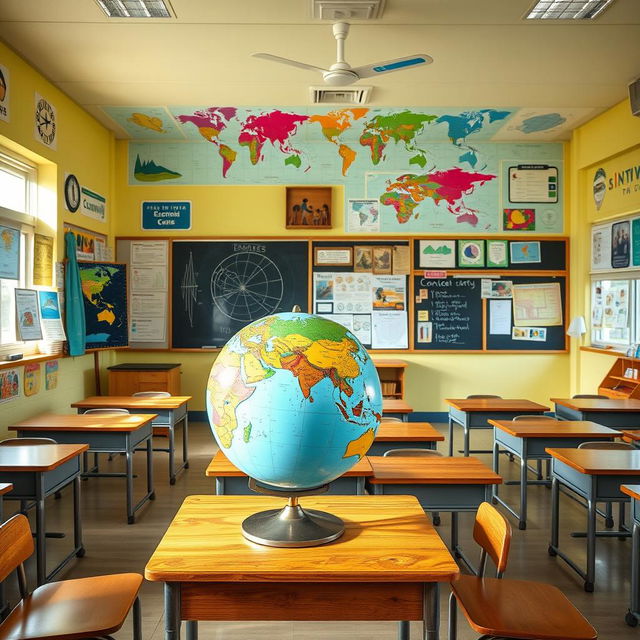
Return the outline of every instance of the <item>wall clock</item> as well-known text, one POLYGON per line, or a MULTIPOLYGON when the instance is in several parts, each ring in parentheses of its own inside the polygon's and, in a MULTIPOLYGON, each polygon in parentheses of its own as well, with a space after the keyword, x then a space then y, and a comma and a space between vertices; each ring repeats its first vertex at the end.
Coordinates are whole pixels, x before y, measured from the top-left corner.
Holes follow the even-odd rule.
POLYGON ((40 98, 36 104, 35 116, 36 122, 36 129, 41 141, 47 146, 51 146, 54 142, 56 134, 56 120, 54 108, 43 98, 40 98))
POLYGON ((75 175, 71 174, 67 176, 64 185, 64 196, 67 209, 71 212, 76 212, 80 204, 80 186, 78 180, 75 175))

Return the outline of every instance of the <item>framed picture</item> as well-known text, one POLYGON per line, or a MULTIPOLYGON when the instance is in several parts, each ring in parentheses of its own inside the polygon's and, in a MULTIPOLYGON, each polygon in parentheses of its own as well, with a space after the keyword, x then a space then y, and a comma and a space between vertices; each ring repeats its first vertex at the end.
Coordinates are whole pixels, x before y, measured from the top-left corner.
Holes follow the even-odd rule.
POLYGON ((314 247, 314 266, 353 266, 353 247, 314 247))
POLYGON ((301 228, 328 229, 332 227, 331 220, 332 192, 331 187, 286 187, 286 228, 292 229, 301 228))
POLYGON ((510 260, 512 264, 541 263, 541 256, 540 241, 532 241, 530 242, 524 241, 522 242, 510 242, 510 260))
POLYGON ((630 264, 630 221, 626 220, 612 224, 611 253, 611 268, 627 268, 630 264))
POLYGON ((393 246, 374 246, 372 249, 372 263, 373 265, 372 270, 374 274, 392 274, 392 254, 393 246))
POLYGON ((458 267, 485 267, 485 245, 484 240, 458 240, 458 267))
POLYGON ((373 267, 373 257, 372 246, 356 245, 354 247, 354 272, 371 272, 373 267))

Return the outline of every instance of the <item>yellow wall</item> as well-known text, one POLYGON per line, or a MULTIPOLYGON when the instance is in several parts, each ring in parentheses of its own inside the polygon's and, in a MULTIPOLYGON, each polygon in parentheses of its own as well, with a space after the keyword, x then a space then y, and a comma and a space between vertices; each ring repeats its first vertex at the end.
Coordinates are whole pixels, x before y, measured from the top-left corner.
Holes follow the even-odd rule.
MULTIPOLYGON (((57 260, 63 256, 62 224, 67 222, 111 236, 114 215, 113 194, 114 139, 111 133, 8 48, 0 42, 0 62, 10 69, 10 122, 0 121, 0 144, 30 159, 38 165, 39 182, 38 207, 41 220, 38 225, 39 232, 57 236, 57 260), (64 208, 63 185, 66 173, 75 173, 81 184, 107 197, 108 201, 108 222, 103 223, 77 213, 71 214, 64 208), (57 108, 57 150, 50 149, 34 139, 34 120, 35 92, 39 93, 57 108)), ((5 434, 7 425, 42 411, 70 412, 69 403, 94 392, 93 355, 61 359, 56 390, 44 391, 44 364, 41 365, 42 389, 38 394, 27 399, 23 396, 13 401, 0 405, 0 438, 5 434)), ((102 355, 103 362, 111 362, 111 354, 102 355)))

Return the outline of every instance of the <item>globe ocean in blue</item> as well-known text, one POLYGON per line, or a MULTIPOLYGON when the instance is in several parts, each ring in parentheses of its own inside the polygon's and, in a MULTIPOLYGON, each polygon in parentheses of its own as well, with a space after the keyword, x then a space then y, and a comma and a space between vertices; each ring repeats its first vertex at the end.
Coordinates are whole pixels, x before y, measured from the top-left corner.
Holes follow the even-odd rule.
POLYGON ((310 489, 332 481, 347 471, 366 453, 374 439, 382 415, 382 395, 377 371, 366 350, 347 328, 323 317, 300 313, 279 313, 256 321, 239 331, 222 349, 211 369, 206 392, 207 410, 213 433, 222 451, 236 467, 260 482, 281 489, 310 489))

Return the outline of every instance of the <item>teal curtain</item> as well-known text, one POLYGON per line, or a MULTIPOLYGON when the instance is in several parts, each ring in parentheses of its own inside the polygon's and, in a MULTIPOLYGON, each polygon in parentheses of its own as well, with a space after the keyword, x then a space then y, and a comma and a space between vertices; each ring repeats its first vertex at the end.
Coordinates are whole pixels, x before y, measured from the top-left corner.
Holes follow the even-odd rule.
POLYGON ((65 232, 65 247, 67 260, 65 274, 65 295, 66 329, 69 346, 69 355, 74 356, 83 355, 85 351, 86 339, 86 324, 82 289, 76 253, 76 240, 74 234, 70 232, 65 232))

